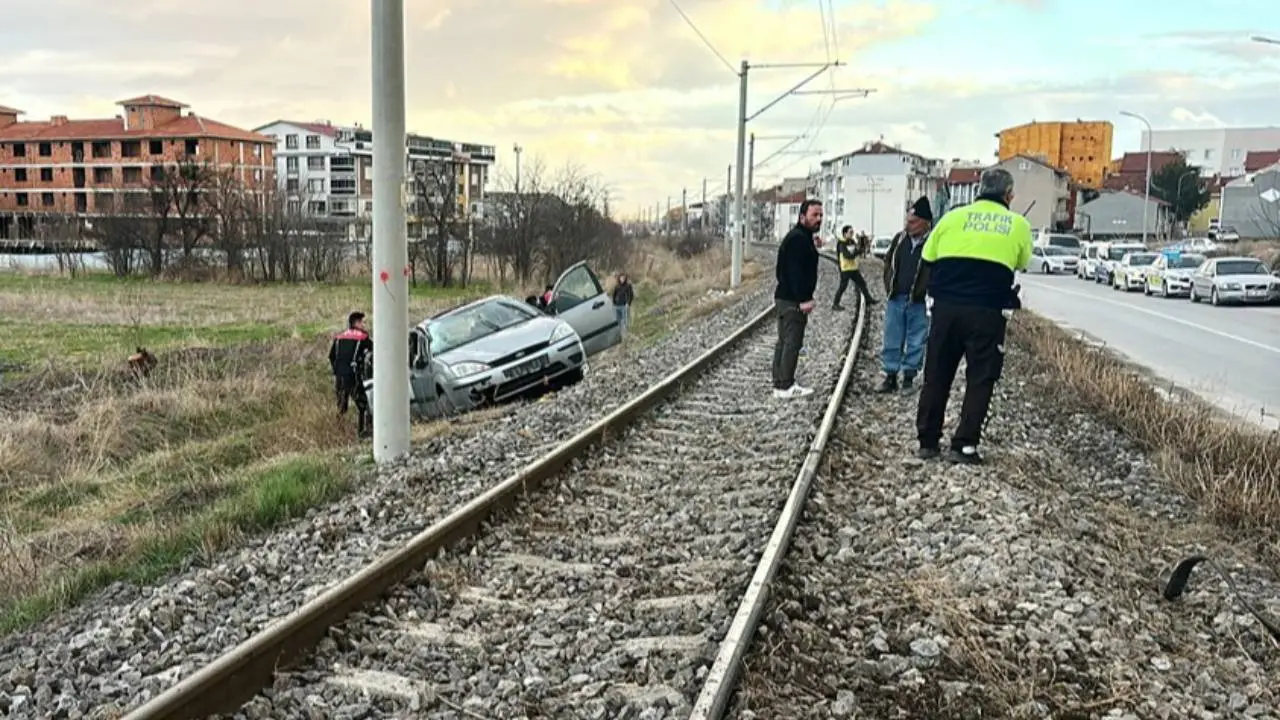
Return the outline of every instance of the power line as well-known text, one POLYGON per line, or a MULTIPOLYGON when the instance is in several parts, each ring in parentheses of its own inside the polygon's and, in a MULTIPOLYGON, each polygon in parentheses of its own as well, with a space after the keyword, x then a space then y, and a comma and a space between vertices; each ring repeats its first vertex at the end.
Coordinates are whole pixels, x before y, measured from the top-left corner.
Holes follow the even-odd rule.
POLYGON ((670 4, 679 14, 685 22, 695 33, 700 38, 704 44, 725 66, 734 76, 738 75, 738 71, 714 46, 691 19, 682 9, 675 0, 669 0, 670 4))

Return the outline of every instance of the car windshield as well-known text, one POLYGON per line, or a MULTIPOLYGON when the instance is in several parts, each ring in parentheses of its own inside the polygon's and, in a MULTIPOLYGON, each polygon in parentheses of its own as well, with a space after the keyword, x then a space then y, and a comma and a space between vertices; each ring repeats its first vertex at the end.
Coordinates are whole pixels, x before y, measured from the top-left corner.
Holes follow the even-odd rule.
POLYGON ((1051 246, 1043 247, 1043 252, 1046 256, 1069 257, 1074 257, 1078 255, 1076 251, 1069 248, 1051 246))
POLYGON ((1185 254, 1180 256, 1177 260, 1172 260, 1168 263, 1170 268, 1179 269, 1194 269, 1200 266, 1205 260, 1204 256, 1192 254, 1185 254))
POLYGON ((1095 246, 1088 246, 1085 251, 1085 257, 1092 259, 1097 257, 1098 248, 1095 246))
POLYGON ((1077 237, 1070 235, 1064 235, 1052 234, 1048 236, 1047 244, 1051 246, 1070 248, 1078 248, 1082 242, 1077 237))
POLYGON ((1129 264, 1132 266, 1144 266, 1151 265, 1159 255, 1152 253, 1144 253, 1142 254, 1133 254, 1129 256, 1129 264))
POLYGON ((1108 249, 1107 254, 1108 259, 1114 261, 1120 261, 1125 255, 1135 251, 1133 247, 1113 247, 1108 249))
POLYGON ((1217 264, 1216 268, 1218 276, 1229 275, 1264 275, 1268 274, 1266 267, 1261 261, 1239 260, 1221 261, 1217 264))
POLYGON ((518 304, 498 299, 492 299, 446 313, 430 320, 427 325, 427 331, 430 337, 431 351, 436 356, 527 321, 535 317, 535 313, 518 304))

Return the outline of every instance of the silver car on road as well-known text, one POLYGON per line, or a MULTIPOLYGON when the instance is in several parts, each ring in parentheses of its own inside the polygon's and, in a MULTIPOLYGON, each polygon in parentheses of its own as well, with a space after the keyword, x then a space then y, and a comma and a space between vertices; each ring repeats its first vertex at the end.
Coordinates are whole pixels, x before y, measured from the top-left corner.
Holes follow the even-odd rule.
POLYGON ((1195 271, 1206 259, 1204 255, 1184 252, 1165 252, 1160 255, 1152 265, 1148 267, 1143 290, 1146 295, 1158 294, 1162 297, 1173 297, 1189 295, 1191 287, 1191 279, 1195 271))
POLYGON ((1049 245, 1032 247, 1032 256, 1027 269, 1028 273, 1055 274, 1075 274, 1080 260, 1079 250, 1049 245))
MULTIPOLYGON (((587 357, 620 343, 622 333, 611 301, 594 272, 582 262, 564 272, 553 287, 552 298, 546 311, 507 296, 495 295, 444 311, 421 322, 410 331, 410 401, 412 414, 423 418, 446 417, 474 408, 511 399, 542 387, 572 383, 584 378, 587 357)), ((373 379, 364 383, 372 401, 373 379)))
POLYGON ((1198 268, 1192 277, 1192 283, 1189 297, 1193 303, 1207 298, 1213 305, 1254 303, 1261 304, 1280 300, 1280 279, 1274 277, 1262 261, 1252 257, 1220 257, 1209 259, 1198 268))

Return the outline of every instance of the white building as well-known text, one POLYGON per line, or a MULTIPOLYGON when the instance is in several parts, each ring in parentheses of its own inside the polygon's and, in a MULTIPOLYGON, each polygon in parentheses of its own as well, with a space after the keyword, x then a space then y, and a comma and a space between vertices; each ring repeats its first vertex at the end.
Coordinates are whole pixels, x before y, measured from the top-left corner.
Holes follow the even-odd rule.
MULTIPOLYGON (((761 241, 770 241, 780 243, 783 238, 798 222, 800 206, 806 199, 806 193, 803 189, 789 194, 782 193, 776 194, 772 207, 772 221, 771 236, 766 238, 760 238, 761 241)), ((824 235, 829 235, 826 231, 824 223, 824 235)))
MULTIPOLYGON (((1150 134, 1150 150, 1155 151, 1178 151, 1183 153, 1188 163, 1202 167, 1202 176, 1222 175, 1228 177, 1245 175, 1245 158, 1250 151, 1269 151, 1280 150, 1280 127, 1258 127, 1254 128, 1228 128, 1177 130, 1156 130, 1150 134)), ((1148 149, 1148 132, 1144 130, 1138 150, 1144 152, 1148 149)))
MULTIPOLYGON (((372 188, 373 132, 360 126, 336 126, 326 122, 302 122, 278 120, 258 128, 254 131, 276 138, 277 181, 291 211, 305 210, 310 215, 338 219, 369 219, 372 214, 372 188)), ((483 198, 490 168, 497 157, 492 146, 456 142, 409 134, 406 139, 409 192, 413 193, 414 173, 424 173, 429 163, 449 165, 454 177, 450 187, 456 197, 458 218, 479 218, 482 214, 483 198)), ((422 218, 415 218, 411 208, 410 225, 420 223, 422 218)))
POLYGON ((830 236, 847 224, 874 237, 893 234, 902 228, 907 208, 922 195, 934 202, 945 183, 942 161, 928 158, 877 141, 866 144, 860 149, 821 163, 819 190, 825 211, 824 234, 830 236))

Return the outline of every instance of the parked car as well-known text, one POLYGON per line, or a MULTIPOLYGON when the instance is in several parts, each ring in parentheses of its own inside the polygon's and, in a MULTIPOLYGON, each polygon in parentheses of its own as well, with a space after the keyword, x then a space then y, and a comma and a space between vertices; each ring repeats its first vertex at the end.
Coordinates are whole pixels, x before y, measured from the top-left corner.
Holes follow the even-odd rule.
POLYGON ((1234 227, 1229 226, 1219 228, 1214 239, 1219 243, 1237 243, 1241 240, 1239 233, 1234 227))
POLYGON ((1229 303, 1265 303, 1280 300, 1280 279, 1276 278, 1262 261, 1251 257, 1221 257, 1208 259, 1193 274, 1189 297, 1193 303, 1207 298, 1213 306, 1229 303))
POLYGON ((1041 229, 1038 232, 1033 244, 1035 246, 1048 246, 1065 248, 1073 250, 1079 250, 1083 243, 1081 239, 1075 235, 1067 233, 1054 233, 1041 229))
MULTIPOLYGON (((552 298, 545 311, 509 296, 495 295, 446 310, 419 323, 410 330, 410 380, 411 410, 415 416, 428 418, 443 417, 518 397, 540 388, 577 382, 585 376, 588 357, 618 344, 622 333, 611 301, 595 273, 581 261, 564 272, 553 286, 552 298)), ((364 382, 372 401, 373 379, 364 382)))
POLYGON ((1077 264, 1076 277, 1080 279, 1093 279, 1096 270, 1099 264, 1099 255, 1100 243, 1089 242, 1082 247, 1080 259, 1077 264))
POLYGON ((873 256, 880 259, 884 259, 892 241, 892 236, 881 236, 874 238, 870 246, 870 251, 873 256))
POLYGON ((1111 285, 1114 290, 1127 292, 1141 289, 1145 286, 1147 270, 1160 255, 1154 252, 1143 251, 1127 253, 1116 263, 1111 272, 1113 279, 1111 285))
POLYGON ((1174 251, 1161 253, 1154 263, 1147 268, 1146 279, 1143 290, 1146 295, 1158 294, 1162 297, 1172 297, 1190 294, 1191 278, 1195 271, 1207 259, 1201 254, 1174 251))
POLYGON ((1126 254, 1133 252, 1146 252, 1146 247, 1141 243, 1124 242, 1120 243, 1099 243, 1098 262, 1094 274, 1095 283, 1113 284, 1113 269, 1126 254))
POLYGON ((1033 246, 1031 259, 1026 272, 1046 274, 1075 274, 1080 259, 1076 250, 1054 246, 1033 246))

